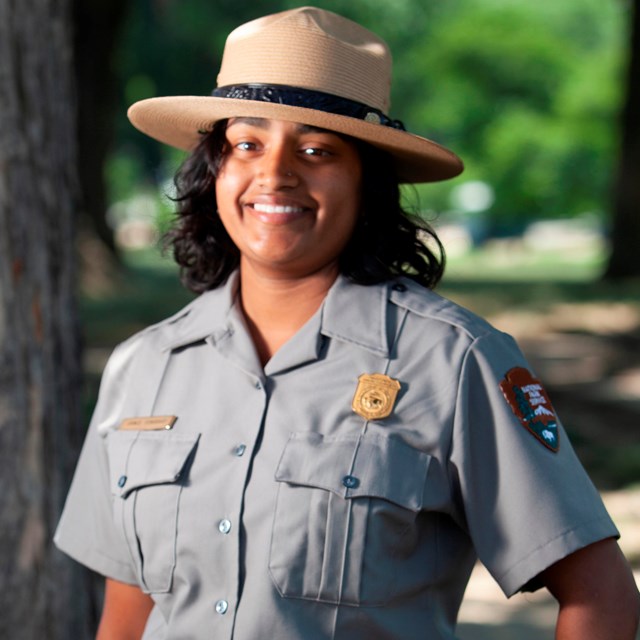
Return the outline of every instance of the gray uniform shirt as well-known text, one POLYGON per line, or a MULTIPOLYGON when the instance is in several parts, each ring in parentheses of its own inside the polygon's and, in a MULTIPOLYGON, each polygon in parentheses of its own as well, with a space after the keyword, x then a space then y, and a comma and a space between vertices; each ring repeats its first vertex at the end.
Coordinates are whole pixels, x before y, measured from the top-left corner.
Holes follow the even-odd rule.
POLYGON ((316 315, 261 368, 236 301, 236 273, 224 287, 204 294, 175 316, 144 331, 117 347, 105 370, 99 399, 55 540, 63 551, 105 576, 138 585, 156 601, 145 632, 145 639, 326 640, 453 638, 456 616, 476 553, 508 596, 519 590, 553 562, 588 544, 617 534, 598 495, 575 456, 561 426, 548 417, 554 413, 513 340, 473 314, 407 280, 363 288, 339 277, 316 315), (361 374, 384 374, 400 385, 387 417, 368 421, 351 408, 361 374), (144 427, 165 425, 130 420, 150 416, 178 416, 172 429, 144 427))

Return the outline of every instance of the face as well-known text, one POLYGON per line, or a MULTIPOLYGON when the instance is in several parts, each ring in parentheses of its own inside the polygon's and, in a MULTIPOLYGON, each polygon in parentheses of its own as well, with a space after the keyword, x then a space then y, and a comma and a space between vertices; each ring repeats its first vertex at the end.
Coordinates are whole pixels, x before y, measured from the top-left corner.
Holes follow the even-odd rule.
POLYGON ((361 176, 361 163, 355 145, 337 134, 301 124, 265 119, 237 118, 229 121, 226 132, 228 150, 216 181, 216 197, 221 221, 241 253, 241 269, 251 266, 266 275, 298 278, 308 276, 321 271, 338 272, 338 258, 352 234, 359 212, 361 176))

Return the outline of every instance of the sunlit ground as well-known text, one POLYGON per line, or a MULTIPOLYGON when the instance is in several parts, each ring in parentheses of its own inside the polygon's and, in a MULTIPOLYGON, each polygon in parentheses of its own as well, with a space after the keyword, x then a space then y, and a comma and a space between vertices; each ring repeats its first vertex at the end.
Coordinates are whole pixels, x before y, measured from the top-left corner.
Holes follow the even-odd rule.
POLYGON ((486 238, 477 249, 473 238, 482 233, 482 226, 473 226, 473 219, 465 223, 436 222, 435 227, 449 255, 450 276, 466 278, 480 277, 506 279, 533 279, 562 277, 567 280, 576 279, 582 281, 598 277, 606 261, 608 248, 596 217, 586 216, 564 220, 542 220, 528 224, 518 236, 486 238))
POLYGON ((520 239, 492 240, 480 249, 470 251, 460 255, 449 254, 445 282, 450 279, 459 280, 541 281, 542 280, 572 282, 587 282, 599 277, 603 271, 606 260, 606 251, 604 247, 589 247, 584 250, 572 250, 534 249, 520 239))
MULTIPOLYGON (((459 617, 458 636, 461 640, 553 640, 555 621, 558 607, 555 601, 544 589, 531 594, 518 594, 507 600, 493 579, 481 565, 477 565, 467 589, 459 617)), ((627 557, 631 559, 640 559, 640 488, 605 493, 603 497, 606 505, 621 533, 620 546, 627 557)), ((636 569, 634 573, 637 585, 640 585, 640 571, 636 569)), ((640 639, 640 631, 636 637, 640 639)))

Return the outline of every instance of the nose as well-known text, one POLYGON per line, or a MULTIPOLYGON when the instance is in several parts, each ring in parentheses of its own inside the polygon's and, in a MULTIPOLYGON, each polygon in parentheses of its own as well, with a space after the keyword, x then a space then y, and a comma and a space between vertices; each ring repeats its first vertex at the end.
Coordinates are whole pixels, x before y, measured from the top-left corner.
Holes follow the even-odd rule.
POLYGON ((266 149, 261 159, 258 174, 258 181, 261 186, 275 190, 285 188, 290 188, 296 186, 298 179, 295 169, 295 155, 293 151, 289 149, 287 143, 278 143, 272 145, 266 149))

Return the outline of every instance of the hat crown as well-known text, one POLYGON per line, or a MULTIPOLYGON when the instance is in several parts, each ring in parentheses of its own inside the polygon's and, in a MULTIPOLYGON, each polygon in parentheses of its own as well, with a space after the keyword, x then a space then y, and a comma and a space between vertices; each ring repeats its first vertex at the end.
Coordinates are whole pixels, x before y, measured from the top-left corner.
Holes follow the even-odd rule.
POLYGON ((368 105, 385 113, 389 113, 391 78, 391 55, 385 42, 373 33, 354 22, 331 12, 312 7, 303 7, 257 19, 238 27, 227 38, 218 80, 218 86, 259 83, 303 88, 335 95, 368 105))

